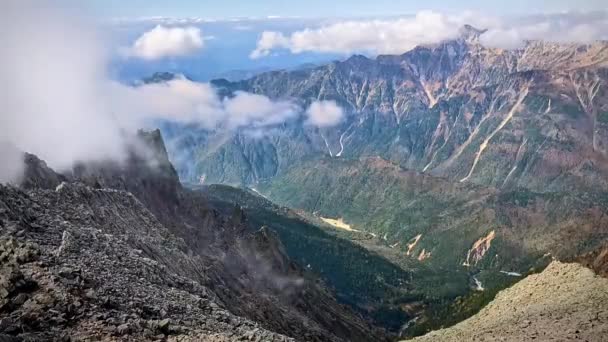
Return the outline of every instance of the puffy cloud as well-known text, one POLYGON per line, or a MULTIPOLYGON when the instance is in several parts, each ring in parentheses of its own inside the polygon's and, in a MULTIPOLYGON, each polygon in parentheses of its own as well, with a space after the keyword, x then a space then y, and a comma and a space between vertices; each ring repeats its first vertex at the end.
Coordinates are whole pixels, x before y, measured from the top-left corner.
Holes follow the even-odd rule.
POLYGON ((306 123, 319 127, 329 127, 334 126, 340 123, 344 116, 344 112, 342 108, 334 101, 314 101, 310 106, 306 112, 308 118, 306 123))
POLYGON ((121 126, 135 128, 150 120, 165 120, 188 124, 196 124, 207 129, 233 129, 243 127, 265 127, 282 123, 294 117, 301 112, 301 108, 289 101, 273 101, 265 96, 243 92, 236 92, 233 97, 220 98, 213 87, 207 83, 199 83, 190 81, 186 79, 177 79, 164 83, 149 84, 136 87, 130 87, 117 83, 113 84, 113 98, 117 105, 114 111, 119 114, 121 126))
POLYGON ((438 42, 444 40, 454 38, 458 35, 459 29, 468 21, 476 23, 480 22, 470 13, 458 16, 450 16, 430 11, 422 11, 414 16, 392 20, 345 21, 331 24, 315 29, 309 28, 295 32, 288 36, 279 32, 267 31, 262 34, 258 42, 257 47, 251 54, 252 59, 268 55, 273 49, 284 48, 288 49, 293 53, 300 53, 309 51, 331 53, 346 53, 363 52, 389 54, 398 54, 409 50, 418 45, 438 42))
POLYGON ((137 39, 129 50, 128 55, 137 57, 148 60, 154 60, 168 57, 183 56, 190 55, 203 48, 205 40, 200 29, 194 26, 184 27, 166 27, 158 24, 156 27, 144 33, 137 39))
POLYGON ((226 114, 225 117, 228 119, 227 124, 228 128, 234 127, 249 126, 258 127, 274 125, 282 123, 296 116, 300 111, 299 107, 289 101, 273 101, 265 96, 243 92, 237 92, 235 97, 224 100, 224 106, 226 114))
POLYGON ((484 45, 508 48, 519 48, 525 40, 544 40, 562 42, 587 42, 600 39, 608 39, 608 12, 568 12, 559 14, 507 19, 470 12, 465 12, 455 15, 448 15, 431 11, 421 11, 414 16, 388 20, 379 20, 341 21, 315 28, 308 28, 288 34, 272 31, 266 31, 261 34, 256 48, 249 56, 254 59, 266 56, 276 49, 287 49, 295 54, 304 52, 337 53, 349 54, 360 52, 374 54, 400 54, 406 52, 419 45, 432 44, 458 37, 461 28, 466 24, 489 30, 481 36, 484 45))

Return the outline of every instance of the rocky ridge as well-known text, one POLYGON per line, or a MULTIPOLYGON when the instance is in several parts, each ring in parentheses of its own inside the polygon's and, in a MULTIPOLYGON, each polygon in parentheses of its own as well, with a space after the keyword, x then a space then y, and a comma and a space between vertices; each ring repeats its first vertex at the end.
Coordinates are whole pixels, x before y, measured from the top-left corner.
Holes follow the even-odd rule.
POLYGON ((203 195, 182 188, 168 159, 160 133, 141 132, 138 139, 150 148, 143 157, 134 153, 126 163, 106 163, 79 165, 68 175, 58 175, 36 157, 26 157, 28 169, 22 187, 4 186, 0 187, 0 232, 2 263, 0 319, 0 333, 3 337, 21 340, 73 339, 78 340, 152 340, 156 339, 226 341, 238 340, 279 341, 287 340, 330 341, 383 339, 383 332, 375 329, 348 308, 337 303, 329 290, 306 276, 301 268, 289 260, 275 235, 250 224, 239 207, 226 208, 217 203, 211 206, 203 195))

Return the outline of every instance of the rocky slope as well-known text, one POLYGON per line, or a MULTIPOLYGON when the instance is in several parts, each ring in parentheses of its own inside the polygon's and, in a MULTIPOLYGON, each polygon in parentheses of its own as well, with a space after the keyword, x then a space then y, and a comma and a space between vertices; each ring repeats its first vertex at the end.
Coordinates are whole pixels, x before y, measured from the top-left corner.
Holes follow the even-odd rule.
POLYGON ((542 273, 530 276, 510 288, 499 293, 493 301, 476 315, 450 328, 429 333, 423 337, 412 339, 416 341, 527 341, 531 340, 546 341, 604 341, 608 333, 608 279, 597 276, 590 270, 578 264, 568 264, 553 262, 542 273))
POLYGON ((36 190, 29 192, 2 186, 0 190, 2 214, 0 305, 0 336, 10 341, 31 340, 35 341, 67 339, 85 340, 98 339, 126 340, 163 339, 169 336, 186 340, 213 340, 220 335, 229 340, 248 337, 281 341, 289 338, 265 330, 259 324, 236 316, 227 311, 213 292, 193 279, 203 270, 185 253, 187 249, 183 241, 175 238, 130 193, 108 190, 95 190, 83 185, 63 183, 58 190, 36 190))
POLYGON ((222 341, 245 339, 256 340, 310 340, 322 341, 383 340, 383 331, 376 330, 345 306, 337 304, 332 293, 289 260, 280 241, 270 231, 251 224, 239 207, 225 208, 210 204, 203 195, 182 188, 168 159, 160 134, 140 132, 139 139, 150 149, 144 156, 135 153, 123 164, 107 163, 77 166, 70 175, 58 175, 35 157, 27 156, 28 169, 22 189, 3 185, 0 190, 0 238, 2 242, 2 275, 0 279, 0 333, 17 339, 46 340, 69 336, 76 339, 148 340, 158 338, 222 341))

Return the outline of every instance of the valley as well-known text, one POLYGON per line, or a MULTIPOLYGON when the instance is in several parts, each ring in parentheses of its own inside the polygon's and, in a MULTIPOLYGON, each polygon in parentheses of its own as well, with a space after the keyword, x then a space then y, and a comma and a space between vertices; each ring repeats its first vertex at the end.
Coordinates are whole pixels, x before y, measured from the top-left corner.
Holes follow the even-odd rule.
POLYGON ((408 294, 386 295, 380 302, 402 301, 404 305, 395 311, 400 323, 376 319, 376 323, 405 336, 415 336, 441 326, 453 324, 477 312, 500 291, 528 275, 540 272, 554 259, 570 261, 601 248, 608 238, 605 228, 607 192, 605 154, 599 144, 604 129, 589 113, 608 108, 603 96, 608 58, 603 41, 575 51, 575 57, 563 61, 561 55, 574 47, 529 42, 523 50, 509 51, 483 47, 478 41, 481 31, 466 26, 458 39, 416 49, 399 56, 379 56, 375 59, 359 56, 306 70, 266 72, 240 82, 212 81, 222 94, 245 90, 277 98, 292 98, 304 105, 314 99, 332 99, 348 110, 345 120, 335 128, 309 128, 300 122, 284 123, 262 138, 252 137, 242 130, 216 140, 217 133, 169 125, 162 130, 167 133, 169 151, 189 151, 195 162, 177 166, 182 180, 195 181, 198 174, 205 174, 205 183, 217 183, 255 188, 255 193, 282 206, 295 209, 296 214, 330 234, 364 248, 410 274, 408 294), (577 62, 591 58, 598 62, 591 65, 577 62), (446 308, 445 303, 455 300, 460 304, 446 308), (214 143, 193 143, 193 137, 214 143))
POLYGON ((445 3, 334 1, 187 2, 92 2, 8 0, 0 3, 0 39, 5 47, 0 61, 0 342, 91 341, 233 342, 562 341, 608 341, 608 9, 594 1, 455 2, 445 3))

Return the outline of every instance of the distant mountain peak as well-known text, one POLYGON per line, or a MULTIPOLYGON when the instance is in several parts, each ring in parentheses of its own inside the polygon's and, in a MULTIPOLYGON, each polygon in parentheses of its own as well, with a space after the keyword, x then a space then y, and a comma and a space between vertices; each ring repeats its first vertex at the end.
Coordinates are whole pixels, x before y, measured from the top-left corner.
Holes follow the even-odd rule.
POLYGON ((161 83, 168 82, 174 80, 189 80, 191 79, 181 73, 165 72, 156 72, 150 76, 144 78, 140 81, 144 84, 161 83))
POLYGON ((476 42, 483 33, 487 32, 487 29, 479 29, 472 26, 468 24, 465 24, 464 26, 460 28, 459 33, 459 37, 464 40, 468 42, 476 42))

